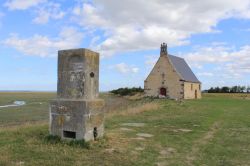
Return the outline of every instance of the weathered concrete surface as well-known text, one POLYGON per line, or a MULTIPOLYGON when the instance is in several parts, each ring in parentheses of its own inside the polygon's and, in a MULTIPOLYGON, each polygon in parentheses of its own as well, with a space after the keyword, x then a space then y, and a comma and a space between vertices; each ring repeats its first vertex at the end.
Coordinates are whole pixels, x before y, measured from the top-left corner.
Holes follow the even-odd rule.
POLYGON ((87 141, 94 139, 94 130, 97 135, 96 138, 103 136, 104 130, 104 113, 103 109, 104 105, 104 101, 102 99, 98 99, 99 91, 98 89, 99 85, 99 54, 89 50, 85 49, 76 49, 72 50, 67 50, 59 51, 58 62, 58 82, 57 99, 51 101, 50 106, 50 133, 53 135, 57 135, 65 139, 83 139, 87 141))
POLYGON ((94 127, 97 127, 98 137, 101 137, 103 134, 103 129, 104 113, 103 111, 104 101, 100 99, 92 100, 84 100, 86 101, 78 100, 71 100, 67 99, 62 100, 58 99, 60 100, 55 100, 51 102, 51 108, 50 112, 51 112, 50 116, 51 122, 50 132, 54 135, 57 135, 61 137, 65 137, 64 131, 68 131, 77 133, 76 134, 75 139, 82 139, 89 140, 93 139, 93 131, 94 127))
POLYGON ((59 56, 58 57, 58 98, 79 99, 93 99, 98 97, 99 89, 99 54, 95 52, 91 51, 87 49, 76 49, 72 50, 63 50, 58 52, 59 56))

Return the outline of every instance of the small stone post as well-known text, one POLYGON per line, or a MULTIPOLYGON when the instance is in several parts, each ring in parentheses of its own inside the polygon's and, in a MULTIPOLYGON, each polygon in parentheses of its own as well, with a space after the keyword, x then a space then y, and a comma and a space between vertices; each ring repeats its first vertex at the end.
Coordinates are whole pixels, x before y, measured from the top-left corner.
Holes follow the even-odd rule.
POLYGON ((83 139, 86 141, 93 140, 97 138, 102 137, 104 132, 104 111, 103 113, 104 102, 102 99, 98 99, 99 93, 99 53, 97 53, 87 49, 74 49, 70 50, 63 50, 58 52, 58 76, 57 95, 57 99, 52 100, 50 104, 50 135, 56 135, 64 139, 75 139, 79 140, 83 139))

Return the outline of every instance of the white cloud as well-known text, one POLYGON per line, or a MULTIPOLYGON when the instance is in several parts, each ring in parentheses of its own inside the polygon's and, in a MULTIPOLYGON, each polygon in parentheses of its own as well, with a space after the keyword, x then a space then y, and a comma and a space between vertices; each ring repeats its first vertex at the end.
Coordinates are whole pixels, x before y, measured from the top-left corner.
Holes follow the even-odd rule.
POLYGON ((38 4, 46 2, 48 0, 9 0, 3 5, 6 7, 10 10, 25 10, 31 7, 37 6, 38 4))
POLYGON ((145 65, 149 67, 150 68, 152 68, 156 63, 159 57, 159 55, 148 55, 147 57, 146 55, 145 65))
POLYGON ((188 62, 192 67, 192 64, 197 64, 202 66, 207 65, 206 70, 214 71, 212 72, 207 72, 199 73, 200 76, 212 76, 211 74, 218 77, 219 78, 228 78, 226 79, 233 78, 239 78, 250 74, 250 46, 248 45, 242 47, 238 50, 235 50, 234 47, 230 47, 226 45, 223 46, 219 45, 209 45, 211 46, 204 47, 200 47, 196 48, 196 51, 189 53, 185 55, 184 54, 182 55, 188 62))
POLYGON ((105 31, 103 35, 104 39, 97 47, 98 50, 105 53, 107 52, 111 54, 120 51, 130 51, 150 49, 154 49, 158 47, 160 43, 164 41, 168 42, 170 46, 188 44, 190 35, 198 33, 207 33, 216 32, 215 28, 218 22, 223 19, 233 17, 250 18, 250 0, 221 0, 191 1, 181 0, 177 1, 173 0, 168 1, 164 0, 147 1, 141 0, 134 1, 132 0, 123 1, 111 0, 94 0, 92 4, 84 3, 75 7, 73 11, 76 21, 83 27, 91 30, 98 29, 105 31))
POLYGON ((61 10, 61 5, 58 3, 50 2, 46 0, 9 0, 3 5, 6 7, 10 10, 25 10, 30 8, 33 7, 32 11, 34 11, 37 15, 33 20, 34 23, 39 24, 45 24, 51 19, 57 20, 60 19, 62 19, 65 15, 67 13, 61 10))
POLYGON ((201 76, 210 77, 215 75, 213 73, 205 72, 200 72, 202 73, 197 73, 198 76, 201 76))
POLYGON ((45 24, 51 19, 52 19, 56 20, 61 19, 65 16, 65 12, 63 12, 60 8, 60 4, 56 3, 49 2, 51 3, 47 3, 41 6, 36 10, 37 16, 37 17, 33 19, 33 22, 39 24, 45 24))
POLYGON ((210 45, 212 46, 203 47, 199 47, 195 48, 197 51, 189 53, 185 55, 187 60, 191 62, 192 63, 200 64, 205 63, 216 63, 227 62, 231 60, 231 56, 229 55, 232 50, 232 48, 230 48, 223 46, 214 46, 210 45))
POLYGON ((197 63, 193 63, 189 65, 193 68, 202 69, 203 69, 203 65, 197 63))
POLYGON ((139 69, 140 68, 132 66, 125 64, 127 63, 118 63, 120 64, 113 65, 108 68, 113 69, 114 69, 123 74, 134 73, 138 73, 139 69))
POLYGON ((132 68, 131 69, 132 73, 138 73, 139 69, 140 68, 134 67, 132 68))
POLYGON ((80 32, 76 29, 72 27, 66 27, 61 30, 61 31, 58 37, 54 38, 50 38, 47 36, 38 35, 36 34, 29 38, 24 39, 20 38, 18 34, 12 34, 9 38, 2 42, 6 45, 14 48, 20 52, 27 55, 44 57, 51 56, 56 56, 57 54, 57 50, 74 48, 75 47, 79 47, 83 38, 83 33, 80 32))
POLYGON ((82 5, 76 6, 73 10, 73 14, 80 17, 79 20, 77 20, 80 25, 85 26, 87 26, 86 25, 91 27, 92 26, 93 28, 97 26, 102 26, 108 23, 100 16, 99 16, 97 12, 98 12, 97 9, 93 6, 92 5, 83 3, 82 5), (82 20, 81 18, 82 16, 82 20))

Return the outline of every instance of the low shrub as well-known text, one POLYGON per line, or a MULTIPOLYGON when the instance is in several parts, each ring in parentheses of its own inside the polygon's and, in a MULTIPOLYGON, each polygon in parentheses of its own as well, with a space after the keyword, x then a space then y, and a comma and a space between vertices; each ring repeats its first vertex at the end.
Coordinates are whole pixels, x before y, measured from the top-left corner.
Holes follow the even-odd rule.
POLYGON ((137 87, 130 88, 126 87, 124 88, 119 88, 115 90, 109 91, 112 93, 116 95, 125 96, 129 96, 127 95, 131 96, 137 94, 135 93, 140 93, 145 92, 143 91, 145 90, 140 87, 137 88, 137 87))

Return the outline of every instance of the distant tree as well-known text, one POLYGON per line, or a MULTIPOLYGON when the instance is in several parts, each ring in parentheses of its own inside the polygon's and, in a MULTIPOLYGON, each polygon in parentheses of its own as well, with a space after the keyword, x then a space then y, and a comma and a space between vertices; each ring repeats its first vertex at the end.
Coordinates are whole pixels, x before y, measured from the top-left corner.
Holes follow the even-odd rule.
POLYGON ((219 87, 216 87, 215 89, 215 93, 220 93, 221 91, 219 87))
POLYGON ((229 93, 230 92, 230 88, 225 86, 221 88, 221 93, 229 93))
POLYGON ((250 86, 247 86, 246 90, 248 94, 249 92, 250 94, 250 86))
POLYGON ((214 87, 216 88, 212 87, 210 89, 206 90, 206 92, 211 93, 246 93, 244 92, 250 93, 250 86, 235 86, 229 87, 226 86, 222 87, 214 87))
POLYGON ((238 89, 238 86, 235 86, 231 87, 230 93, 231 92, 232 93, 236 93, 238 89))
POLYGON ((240 93, 241 91, 241 86, 237 86, 237 88, 236 93, 240 93))
POLYGON ((242 93, 245 92, 246 88, 245 86, 241 86, 240 89, 241 94, 242 93))
POLYGON ((212 86, 210 89, 209 88, 207 92, 210 93, 214 93, 214 88, 212 86))

